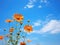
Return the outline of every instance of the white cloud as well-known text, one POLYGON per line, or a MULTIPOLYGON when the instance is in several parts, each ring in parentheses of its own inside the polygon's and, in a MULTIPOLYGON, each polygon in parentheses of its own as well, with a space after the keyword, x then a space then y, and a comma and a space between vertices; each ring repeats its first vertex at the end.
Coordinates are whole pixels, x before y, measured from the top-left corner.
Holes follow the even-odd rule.
POLYGON ((57 31, 56 29, 54 30, 53 30, 50 32, 51 34, 60 33, 60 27, 57 31))
POLYGON ((41 4, 40 6, 39 4, 38 8, 42 8, 41 4))
POLYGON ((23 7, 26 8, 34 8, 32 7, 37 6, 37 8, 42 8, 42 6, 45 7, 41 4, 43 4, 47 5, 48 3, 48 1, 46 0, 29 0, 29 2, 23 7), (36 3, 41 3, 38 5, 36 5, 36 3))
POLYGON ((28 8, 26 6, 23 8, 28 8))
POLYGON ((33 8, 35 6, 33 5, 26 5, 26 8, 33 8))
POLYGON ((41 21, 40 20, 36 20, 38 21, 34 22, 33 27, 40 26, 41 25, 41 21))
POLYGON ((49 1, 45 0, 42 0, 39 2, 43 3, 47 3, 49 1))
POLYGON ((36 2, 38 0, 28 0, 31 2, 36 2))
POLYGON ((49 23, 45 25, 40 31, 42 33, 44 33, 54 31, 55 33, 55 29, 57 31, 59 31, 60 27, 60 21, 54 20, 49 21, 51 22, 47 22, 49 23))
POLYGON ((34 6, 34 2, 37 0, 29 0, 28 4, 23 8, 33 8, 34 6))
POLYGON ((41 29, 33 31, 33 33, 43 34, 48 33, 53 34, 60 33, 60 20, 50 20, 47 24, 42 27, 41 29))

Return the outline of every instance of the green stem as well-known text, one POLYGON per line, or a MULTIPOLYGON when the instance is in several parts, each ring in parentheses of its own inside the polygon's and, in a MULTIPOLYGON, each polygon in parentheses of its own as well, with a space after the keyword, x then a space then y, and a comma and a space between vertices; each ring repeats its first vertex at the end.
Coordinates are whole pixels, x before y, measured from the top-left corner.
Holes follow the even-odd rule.
POLYGON ((12 33, 10 33, 11 37, 10 35, 10 40, 12 44, 13 45, 14 45, 13 38, 12 37, 12 33))

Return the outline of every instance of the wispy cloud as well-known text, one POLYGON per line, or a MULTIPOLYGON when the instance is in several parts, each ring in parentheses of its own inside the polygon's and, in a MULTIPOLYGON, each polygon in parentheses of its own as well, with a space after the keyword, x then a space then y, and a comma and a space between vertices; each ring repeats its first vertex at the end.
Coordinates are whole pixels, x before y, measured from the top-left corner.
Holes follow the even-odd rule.
POLYGON ((52 21, 48 22, 49 23, 45 25, 40 31, 40 33, 46 33, 46 32, 55 33, 60 32, 59 28, 60 30, 60 21, 58 20, 50 20, 52 21), (53 31, 54 32, 52 32, 52 31, 53 31))
POLYGON ((34 2, 36 2, 36 0, 29 0, 29 1, 25 7, 23 8, 33 8, 34 6, 34 2))
POLYGON ((33 23, 33 27, 40 26, 41 25, 41 21, 39 20, 37 20, 37 21, 33 23))
POLYGON ((33 8, 35 6, 31 4, 29 4, 24 7, 25 8, 33 8))
POLYGON ((60 20, 50 20, 47 24, 42 27, 41 29, 33 31, 33 33, 43 34, 48 33, 53 34, 60 33, 60 20))
POLYGON ((45 0, 40 0, 41 3, 47 3, 49 1, 45 0))
POLYGON ((38 8, 42 8, 42 5, 39 5, 38 8))
POLYGON ((38 7, 36 8, 42 8, 42 5, 43 3, 46 4, 49 2, 46 0, 29 0, 29 2, 23 7, 26 8, 32 8, 36 6, 38 7), (41 3, 38 5, 36 5, 36 3, 41 3))

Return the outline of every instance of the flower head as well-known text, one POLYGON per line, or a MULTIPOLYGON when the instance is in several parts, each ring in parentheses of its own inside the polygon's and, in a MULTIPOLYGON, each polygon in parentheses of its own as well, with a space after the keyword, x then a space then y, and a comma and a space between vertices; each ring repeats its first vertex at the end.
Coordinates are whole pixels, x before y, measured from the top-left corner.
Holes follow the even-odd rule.
POLYGON ((14 31, 14 28, 12 26, 9 31, 12 32, 14 31))
POLYGON ((9 19, 7 19, 7 20, 5 21, 9 23, 13 21, 9 19))
POLYGON ((0 40, 1 40, 5 37, 2 36, 0 36, 0 40))
POLYGON ((22 21, 23 20, 23 16, 20 14, 14 14, 13 18, 18 22, 22 21))
POLYGON ((24 42, 20 42, 20 45, 26 45, 26 43, 24 42))
POLYGON ((24 28, 25 31, 28 32, 32 32, 33 30, 32 26, 28 25, 25 25, 24 28))

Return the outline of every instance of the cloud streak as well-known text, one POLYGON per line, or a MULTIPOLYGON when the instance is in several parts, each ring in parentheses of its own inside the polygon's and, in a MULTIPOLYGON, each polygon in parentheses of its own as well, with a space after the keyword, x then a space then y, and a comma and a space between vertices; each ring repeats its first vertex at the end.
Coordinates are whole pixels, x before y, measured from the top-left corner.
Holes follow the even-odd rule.
POLYGON ((47 33, 54 34, 60 33, 60 20, 51 20, 46 24, 41 28, 41 29, 33 31, 33 33, 43 34, 47 33))
POLYGON ((29 2, 23 7, 26 8, 32 8, 36 6, 38 7, 36 8, 42 8, 43 6, 42 5, 43 3, 46 4, 49 2, 46 0, 29 0, 29 2), (41 3, 38 5, 36 5, 36 3, 41 3))
POLYGON ((41 21, 39 20, 35 22, 34 21, 33 27, 40 26, 41 25, 41 21))
POLYGON ((24 7, 25 8, 33 8, 35 6, 33 5, 29 4, 24 7))
POLYGON ((33 8, 34 6, 34 2, 36 2, 36 0, 29 0, 29 1, 25 7, 23 8, 33 8))

